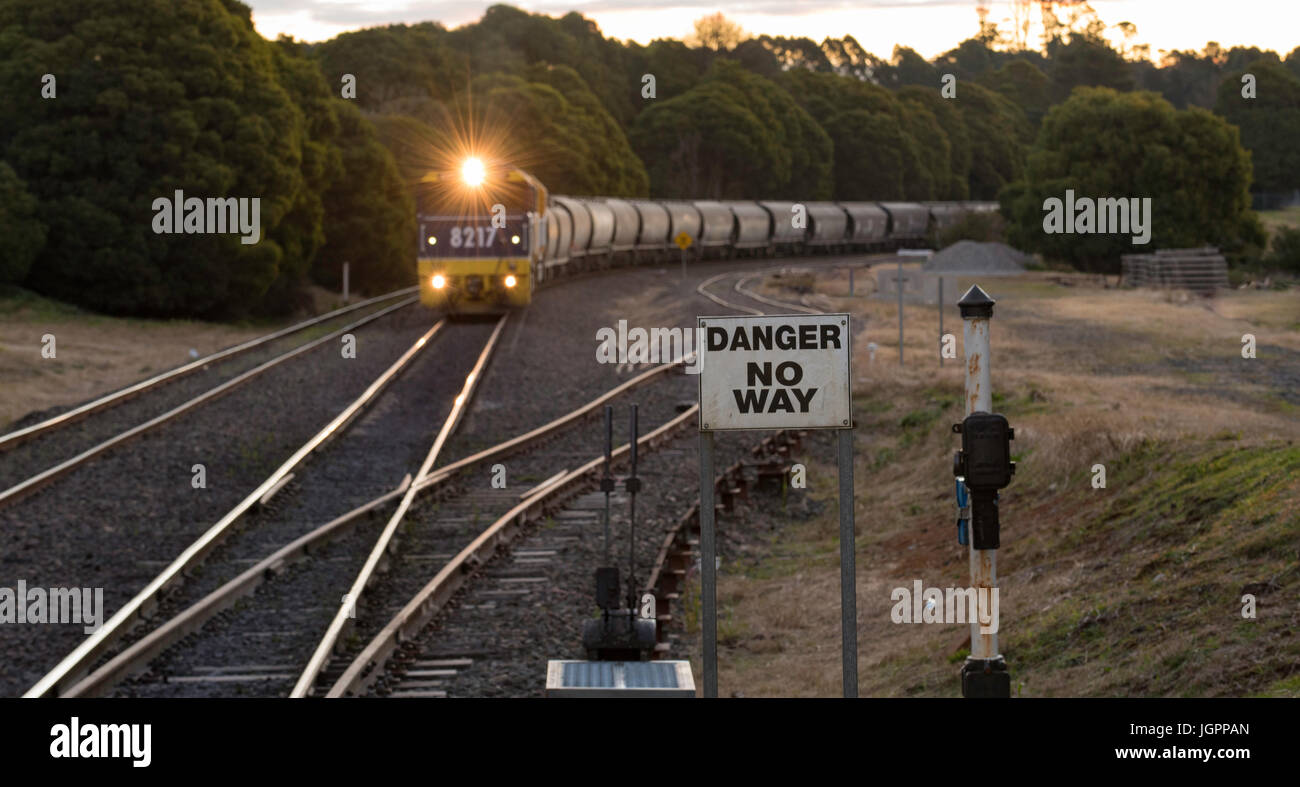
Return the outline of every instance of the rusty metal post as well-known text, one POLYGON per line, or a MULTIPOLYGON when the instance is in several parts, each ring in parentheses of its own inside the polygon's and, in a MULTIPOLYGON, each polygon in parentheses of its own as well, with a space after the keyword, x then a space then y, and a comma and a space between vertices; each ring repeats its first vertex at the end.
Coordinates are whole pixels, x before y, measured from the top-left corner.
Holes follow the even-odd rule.
MULTIPOLYGON (((992 413, 990 362, 990 324, 994 302, 978 285, 973 285, 958 303, 963 322, 963 343, 966 366, 965 383, 965 415, 977 412, 992 413)), ((991 666, 1005 668, 998 646, 997 632, 982 633, 978 614, 971 622, 971 650, 962 671, 986 670, 991 666)), ((978 596, 983 588, 990 598, 997 585, 996 566, 996 549, 975 549, 975 539, 971 538, 969 550, 970 586, 978 596)))

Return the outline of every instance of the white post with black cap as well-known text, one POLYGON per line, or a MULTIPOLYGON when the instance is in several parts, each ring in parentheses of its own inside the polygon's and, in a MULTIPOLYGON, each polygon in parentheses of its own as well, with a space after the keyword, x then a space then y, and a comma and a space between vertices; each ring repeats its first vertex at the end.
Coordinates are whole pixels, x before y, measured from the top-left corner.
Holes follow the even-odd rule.
MULTIPOLYGON (((963 323, 963 344, 966 364, 965 389, 965 413, 969 432, 972 413, 992 414, 990 343, 990 324, 995 301, 977 285, 972 285, 958 303, 963 323)), ((999 651, 996 626, 981 625, 980 614, 975 614, 970 621, 970 653, 963 667, 963 696, 1003 696, 1009 683, 1005 663, 999 651), (969 673, 980 673, 969 680, 969 673)), ((994 535, 989 543, 992 548, 981 548, 980 522, 972 519, 972 536, 969 541, 969 566, 972 589, 978 599, 981 593, 992 602, 997 586, 996 560, 997 530, 996 496, 982 490, 971 493, 976 497, 987 493, 990 505, 982 507, 978 499, 971 504, 977 518, 982 514, 991 521, 994 535)), ((1009 463, 1009 472, 1014 472, 1014 463, 1009 463)))

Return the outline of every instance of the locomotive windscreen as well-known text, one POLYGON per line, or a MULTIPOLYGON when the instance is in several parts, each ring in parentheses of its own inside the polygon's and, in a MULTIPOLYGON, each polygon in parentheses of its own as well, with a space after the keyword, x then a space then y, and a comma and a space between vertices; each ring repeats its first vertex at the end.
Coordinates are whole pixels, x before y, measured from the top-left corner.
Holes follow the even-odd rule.
POLYGON ((504 227, 493 226, 492 216, 420 216, 421 246, 420 257, 509 257, 528 256, 528 228, 526 218, 521 215, 508 215, 504 217, 504 227))

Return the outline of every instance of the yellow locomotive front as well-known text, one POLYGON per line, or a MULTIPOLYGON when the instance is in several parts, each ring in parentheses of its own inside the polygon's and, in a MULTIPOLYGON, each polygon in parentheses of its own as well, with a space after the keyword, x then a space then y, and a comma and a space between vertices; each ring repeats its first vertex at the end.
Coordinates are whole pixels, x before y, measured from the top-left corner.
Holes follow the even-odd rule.
POLYGON ((497 313, 529 304, 535 280, 534 272, 540 270, 546 238, 544 221, 547 197, 545 189, 535 178, 516 168, 487 166, 473 157, 464 163, 459 173, 429 173, 417 198, 417 216, 420 233, 418 264, 422 304, 454 313, 497 313))

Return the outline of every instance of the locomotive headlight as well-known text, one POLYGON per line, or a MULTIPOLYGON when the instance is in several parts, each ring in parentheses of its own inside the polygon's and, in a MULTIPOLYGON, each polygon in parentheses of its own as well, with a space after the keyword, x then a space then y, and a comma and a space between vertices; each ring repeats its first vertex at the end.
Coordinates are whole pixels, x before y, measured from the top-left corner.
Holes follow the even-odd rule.
POLYGON ((511 235, 511 243, 515 245, 519 244, 521 239, 519 235, 511 235))
POLYGON ((513 275, 507 275, 504 279, 504 283, 507 288, 513 288, 517 283, 517 278, 513 275))
POLYGON ((462 177, 467 185, 473 186, 477 186, 481 184, 485 178, 485 168, 483 163, 479 158, 472 157, 465 160, 462 165, 461 171, 462 177))
POLYGON ((429 236, 427 239, 427 244, 432 246, 437 244, 437 240, 436 236, 429 236))
POLYGON ((446 280, 444 276, 440 274, 435 274, 432 278, 431 282, 434 289, 443 289, 446 284, 446 280))

